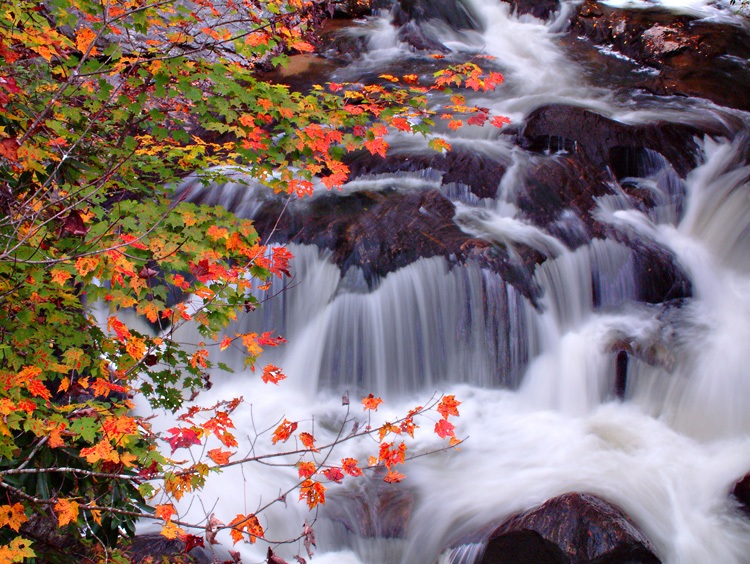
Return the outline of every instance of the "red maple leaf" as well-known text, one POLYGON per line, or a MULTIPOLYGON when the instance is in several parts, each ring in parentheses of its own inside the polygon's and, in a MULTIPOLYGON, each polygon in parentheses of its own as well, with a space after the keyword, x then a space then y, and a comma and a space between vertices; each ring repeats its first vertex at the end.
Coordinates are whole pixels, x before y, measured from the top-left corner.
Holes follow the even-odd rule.
POLYGON ((455 431, 454 425, 449 422, 445 419, 442 419, 435 424, 435 432, 442 438, 452 437, 455 436, 455 431))
POLYGON ((382 399, 374 397, 372 393, 368 396, 363 398, 362 403, 365 410, 371 409, 372 410, 377 410, 378 406, 384 401, 382 399))
POLYGON ((334 467, 328 469, 323 472, 326 477, 330 480, 337 483, 341 483, 344 477, 344 473, 338 467, 334 467))
POLYGON ((167 439, 172 449, 173 454, 178 448, 188 448, 193 445, 200 444, 201 443, 196 433, 192 429, 172 428, 167 431, 173 435, 171 438, 167 439))

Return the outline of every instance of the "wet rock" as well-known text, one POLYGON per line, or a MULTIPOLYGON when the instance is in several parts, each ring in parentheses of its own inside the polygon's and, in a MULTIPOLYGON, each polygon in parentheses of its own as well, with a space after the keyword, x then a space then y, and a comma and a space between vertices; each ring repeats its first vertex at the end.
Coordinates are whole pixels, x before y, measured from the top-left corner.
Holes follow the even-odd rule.
POLYGON ((743 27, 726 23, 702 21, 693 17, 658 8, 642 9, 614 8, 591 0, 587 0, 576 11, 571 20, 570 29, 572 33, 586 37, 595 44, 614 49, 633 60, 658 70, 658 77, 643 81, 642 87, 656 94, 704 97, 718 104, 746 110, 750 108, 750 33, 743 27), (732 84, 732 88, 726 88, 726 84, 732 84))
POLYGON ((445 53, 449 53, 450 49, 428 34, 423 29, 419 24, 414 21, 408 21, 399 31, 399 40, 410 45, 417 50, 429 51, 445 53))
POLYGON ((479 154, 455 149, 445 154, 435 152, 415 154, 390 154, 385 158, 371 155, 367 150, 355 153, 348 157, 347 161, 352 179, 365 175, 391 173, 402 171, 413 172, 433 170, 442 172, 441 184, 460 183, 470 187, 472 193, 479 198, 494 198, 499 184, 506 170, 506 165, 479 154))
POLYGON ((511 4, 513 11, 518 14, 529 14, 537 18, 544 20, 549 20, 559 8, 560 4, 559 0, 504 0, 511 4))
POLYGON ((365 487, 357 487, 356 489, 340 490, 334 494, 334 503, 327 504, 324 513, 326 518, 340 525, 347 534, 362 538, 404 538, 415 502, 415 496, 410 490, 397 486, 381 485, 372 481, 365 487))
POLYGON ((732 494, 739 504, 739 508, 750 518, 750 473, 749 473, 736 483, 732 491, 732 494))
POLYGON ((535 165, 524 173, 523 184, 516 196, 516 204, 524 217, 539 226, 544 227, 572 248, 588 242, 591 238, 603 234, 603 227, 593 219, 591 211, 596 204, 596 198, 611 192, 611 187, 607 182, 608 178, 601 169, 586 159, 578 156, 558 155, 537 160, 535 165), (570 212, 582 221, 585 230, 582 234, 580 229, 567 229, 561 220, 566 212, 570 212))
POLYGON ((442 21, 454 29, 479 29, 478 19, 467 4, 461 0, 400 0, 393 10, 394 25, 401 26, 410 21, 420 22, 434 20, 442 21))
POLYGON ((519 135, 519 142, 531 150, 541 152, 553 152, 563 151, 573 154, 582 154, 596 167, 616 166, 616 157, 622 154, 623 148, 635 148, 640 147, 652 150, 664 156, 683 178, 695 165, 699 147, 694 139, 707 134, 716 136, 728 134, 724 128, 714 124, 706 124, 700 128, 692 125, 662 122, 640 125, 629 125, 611 119, 584 108, 559 104, 553 104, 536 109, 529 115, 519 135))
POLYGON ((135 536, 128 544, 127 551, 132 564, 137 564, 149 562, 160 562, 166 559, 178 557, 181 562, 196 564, 212 564, 214 559, 207 550, 199 546, 193 547, 186 556, 185 552, 186 544, 180 539, 168 539, 158 534, 135 536))
POLYGON ((268 201, 255 216, 254 224, 262 239, 315 245, 333 252, 332 259, 340 268, 344 276, 352 266, 360 269, 369 288, 377 285, 382 277, 424 257, 442 256, 452 264, 472 261, 499 274, 532 301, 538 297, 538 290, 532 281, 533 261, 541 260, 537 254, 520 249, 519 258, 511 258, 506 248, 475 239, 462 231, 454 222, 455 205, 435 189, 403 193, 390 189, 377 192, 363 191, 344 196, 331 193, 317 197, 308 204, 282 213, 283 204, 268 201))
POLYGON ((651 543, 630 519, 619 508, 591 494, 577 493, 568 493, 548 501, 539 507, 509 519, 492 533, 484 553, 479 562, 483 564, 527 563, 614 564, 656 564, 660 562, 651 543), (516 560, 513 555, 521 555, 516 560))

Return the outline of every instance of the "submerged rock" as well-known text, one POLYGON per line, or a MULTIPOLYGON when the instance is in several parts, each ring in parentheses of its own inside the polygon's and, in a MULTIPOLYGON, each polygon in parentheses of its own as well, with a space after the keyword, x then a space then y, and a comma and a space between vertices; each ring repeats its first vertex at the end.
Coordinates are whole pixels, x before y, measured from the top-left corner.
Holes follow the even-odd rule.
POLYGON ((594 495, 582 493, 568 493, 548 501, 539 507, 509 519, 493 532, 480 560, 480 564, 556 564, 560 563, 581 564, 656 564, 660 562, 651 543, 627 515, 614 505, 594 495))

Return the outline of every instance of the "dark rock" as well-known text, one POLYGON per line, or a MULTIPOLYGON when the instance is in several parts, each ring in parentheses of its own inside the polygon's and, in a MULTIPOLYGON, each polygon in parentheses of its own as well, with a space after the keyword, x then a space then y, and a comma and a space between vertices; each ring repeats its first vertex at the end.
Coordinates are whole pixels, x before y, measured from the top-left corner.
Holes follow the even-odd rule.
POLYGON ((491 540, 478 564, 568 564, 571 562, 557 545, 545 539, 538 532, 526 530, 509 532, 491 540))
POLYGON ((652 545, 632 521, 617 507, 593 495, 578 493, 568 493, 548 501, 539 507, 509 519, 493 532, 480 563, 487 564, 539 562, 581 564, 656 564, 660 562, 652 545), (522 554, 521 560, 503 559, 504 555, 522 554), (523 560, 524 554, 539 555, 541 560, 534 560, 532 555, 523 560), (556 547, 559 552, 550 548, 550 544, 556 547), (514 540, 521 544, 513 547, 514 540), (529 533, 536 533, 539 538, 529 533))
POLYGON ((443 22, 454 29, 479 29, 478 20, 467 5, 460 0, 400 0, 393 10, 394 25, 402 26, 410 21, 421 22, 435 19, 443 22))
POLYGON ((517 195, 516 204, 524 216, 535 224, 546 228, 572 248, 576 247, 603 233, 603 227, 594 220, 590 212, 596 204, 596 198, 604 194, 611 193, 611 187, 607 182, 608 178, 603 170, 580 156, 559 155, 538 160, 536 165, 525 172, 522 185, 517 195), (560 219, 564 211, 572 210, 587 229, 582 235, 579 230, 566 230, 556 224, 560 219))
POLYGON ((165 558, 180 557, 181 562, 196 564, 212 564, 214 559, 207 550, 199 546, 192 548, 186 556, 185 552, 186 544, 180 539, 169 539, 159 534, 137 535, 129 542, 126 550, 132 564, 139 564, 151 561, 160 562, 165 558))
POLYGON ((420 25, 414 21, 408 21, 399 31, 399 40, 410 45, 416 50, 433 51, 446 53, 451 50, 441 43, 436 39, 427 35, 420 25))
POLYGON ((346 533, 361 538, 404 538, 415 502, 414 493, 405 488, 379 484, 372 481, 365 487, 354 490, 340 490, 334 495, 335 503, 326 504, 324 512, 326 518, 342 526, 346 533))
POLYGON ((513 285, 533 302, 538 296, 538 290, 532 281, 533 263, 542 259, 537 253, 520 248, 521 259, 512 259, 505 248, 475 239, 462 231, 453 221, 455 205, 437 190, 403 193, 391 189, 379 192, 359 192, 346 196, 328 194, 315 198, 307 205, 282 213, 283 203, 267 202, 255 216, 254 224, 262 239, 315 245, 333 251, 332 259, 340 268, 343 275, 352 267, 360 268, 369 288, 377 285, 382 277, 419 259, 441 255, 454 265, 470 260, 501 275, 506 282, 513 285))
POLYGON ((703 127, 665 122, 640 125, 628 125, 605 117, 590 110, 580 107, 555 104, 538 108, 528 116, 519 136, 521 144, 534 151, 551 152, 563 151, 583 154, 595 167, 608 167, 624 149, 640 147, 653 150, 665 157, 683 178, 695 165, 699 147, 694 138, 707 134, 715 136, 728 135, 727 131, 717 125, 707 124, 703 127))
POLYGON ((390 173, 401 171, 416 172, 432 169, 442 172, 442 184, 459 183, 469 186, 473 194, 480 198, 494 198, 499 184, 506 170, 506 165, 476 153, 455 149, 445 154, 435 152, 406 155, 395 153, 384 158, 372 155, 366 151, 351 154, 346 160, 350 170, 350 178, 354 179, 362 175, 390 173))
POLYGON ((739 508, 750 518, 750 473, 749 473, 736 483, 732 491, 732 494, 739 503, 739 508))
POLYGON ((571 20, 570 29, 575 34, 587 37, 596 45, 608 46, 639 63, 660 70, 657 78, 644 81, 643 88, 657 94, 694 96, 703 97, 722 105, 746 110, 750 109, 750 33, 742 27, 725 23, 702 21, 693 17, 658 8, 642 9, 627 9, 610 7, 592 0, 588 0, 579 6, 571 20))
POLYGON ((544 20, 548 19, 559 9, 560 5, 559 0, 504 0, 511 4, 513 11, 518 14, 529 14, 537 18, 544 20))

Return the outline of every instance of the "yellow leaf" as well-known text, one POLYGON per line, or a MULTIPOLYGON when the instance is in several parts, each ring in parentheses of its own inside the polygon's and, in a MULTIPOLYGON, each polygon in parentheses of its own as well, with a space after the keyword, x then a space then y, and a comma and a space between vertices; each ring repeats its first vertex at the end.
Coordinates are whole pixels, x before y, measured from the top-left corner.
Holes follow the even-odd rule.
POLYGON ((53 509, 57 512, 59 528, 71 523, 75 523, 77 519, 79 511, 79 505, 77 502, 67 499, 59 498, 53 509))
POLYGON ((59 269, 53 269, 51 272, 52 277, 52 281, 62 286, 72 276, 69 272, 59 269))

